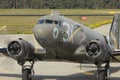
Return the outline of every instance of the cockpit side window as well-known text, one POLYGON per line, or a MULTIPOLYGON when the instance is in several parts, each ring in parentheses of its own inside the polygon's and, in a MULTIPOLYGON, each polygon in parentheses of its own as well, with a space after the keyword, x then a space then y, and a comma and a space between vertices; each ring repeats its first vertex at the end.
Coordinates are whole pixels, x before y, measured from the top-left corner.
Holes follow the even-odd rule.
POLYGON ((43 23, 48 24, 53 24, 57 25, 62 26, 62 21, 52 20, 47 19, 45 20, 38 20, 38 23, 36 24, 45 24, 43 23))
POLYGON ((76 24, 74 26, 74 30, 75 30, 81 27, 80 25, 76 24))
POLYGON ((51 24, 53 23, 53 20, 46 20, 45 24, 46 23, 51 24))
POLYGON ((39 19, 38 24, 43 24, 44 22, 44 20, 40 20, 39 19))
POLYGON ((58 24, 58 21, 54 21, 54 24, 58 24))
POLYGON ((78 28, 82 26, 76 24, 75 26, 78 28))
POLYGON ((58 21, 58 24, 61 28, 62 25, 62 21, 58 21))

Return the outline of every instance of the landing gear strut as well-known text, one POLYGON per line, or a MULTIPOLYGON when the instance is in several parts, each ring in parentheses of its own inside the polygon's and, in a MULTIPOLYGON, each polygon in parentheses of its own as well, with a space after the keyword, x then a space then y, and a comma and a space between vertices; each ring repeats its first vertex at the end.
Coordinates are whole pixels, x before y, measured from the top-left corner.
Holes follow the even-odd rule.
POLYGON ((23 64, 22 65, 22 80, 32 80, 33 76, 34 76, 34 72, 33 67, 34 65, 34 61, 27 61, 23 64), (29 64, 28 65, 28 63, 29 63, 29 64))
POLYGON ((98 72, 97 75, 97 80, 110 80, 110 63, 108 62, 104 64, 106 65, 102 67, 101 64, 98 63, 96 64, 98 72))

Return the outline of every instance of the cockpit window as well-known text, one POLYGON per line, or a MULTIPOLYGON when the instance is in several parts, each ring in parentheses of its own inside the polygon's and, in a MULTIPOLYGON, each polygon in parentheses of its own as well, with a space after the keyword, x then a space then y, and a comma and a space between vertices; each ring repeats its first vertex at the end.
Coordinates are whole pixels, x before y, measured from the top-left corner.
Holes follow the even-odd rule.
POLYGON ((62 22, 60 21, 58 21, 58 25, 61 26, 62 26, 62 22))
POLYGON ((54 24, 58 24, 58 21, 54 21, 54 24))
POLYGON ((46 23, 51 24, 53 23, 53 20, 46 20, 45 24, 46 23))
POLYGON ((39 19, 38 24, 43 24, 44 22, 44 20, 40 20, 39 19))
POLYGON ((54 24, 59 25, 59 21, 53 20, 45 20, 45 23, 50 24, 54 24))
POLYGON ((39 19, 38 24, 45 24, 43 23, 48 24, 55 24, 61 26, 62 24, 62 22, 61 21, 53 20, 45 19, 47 20, 40 20, 39 19))
POLYGON ((74 25, 72 26, 74 26, 74 30, 75 30, 81 27, 80 25, 76 24, 74 25))
POLYGON ((82 26, 76 24, 75 26, 78 28, 82 26))

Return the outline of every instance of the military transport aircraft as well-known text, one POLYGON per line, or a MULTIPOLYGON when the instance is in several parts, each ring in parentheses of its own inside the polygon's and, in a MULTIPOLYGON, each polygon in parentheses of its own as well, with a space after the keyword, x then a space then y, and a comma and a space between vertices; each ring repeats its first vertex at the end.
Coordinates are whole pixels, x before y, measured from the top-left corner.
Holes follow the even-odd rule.
POLYGON ((96 65, 97 67, 97 80, 109 80, 110 78, 110 64, 111 58, 117 61, 120 61, 114 56, 118 56, 119 55, 120 41, 119 39, 120 35, 120 14, 115 14, 110 31, 109 35, 108 36, 104 36, 94 31, 83 25, 63 16, 60 16, 57 12, 53 12, 49 15, 47 15, 40 18, 37 23, 33 29, 34 36, 37 41, 44 49, 35 49, 33 45, 30 43, 20 38, 18 40, 10 41, 10 42, 6 48, 1 48, 0 51, 1 52, 5 55, 10 57, 14 59, 18 62, 18 64, 22 66, 22 80, 31 80, 33 75, 34 75, 33 66, 34 66, 34 62, 38 60, 42 61, 43 60, 65 60, 72 61, 80 63, 92 63, 96 65), (26 66, 26 62, 30 62, 30 64, 26 66))

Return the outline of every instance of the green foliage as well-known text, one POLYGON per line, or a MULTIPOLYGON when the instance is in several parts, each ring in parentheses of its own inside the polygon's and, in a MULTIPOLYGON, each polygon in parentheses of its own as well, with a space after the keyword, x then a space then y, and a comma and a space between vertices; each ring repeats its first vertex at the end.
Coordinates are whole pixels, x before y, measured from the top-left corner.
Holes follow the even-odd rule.
MULTIPOLYGON (((40 17, 41 16, 0 16, 0 28, 4 27, 2 26, 8 26, 4 29, 0 30, 0 34, 27 34, 32 33, 32 30, 37 21, 40 17)), ((86 16, 87 18, 86 20, 82 20, 82 16, 67 16, 67 17, 76 21, 79 23, 83 24, 90 27, 90 28, 94 28, 100 26, 100 25, 110 23, 108 22, 112 21, 112 18, 114 17, 110 16, 86 16)), ((50 14, 50 11, 51 13, 52 9, 0 9, 0 13, 1 12, 0 14, 50 14)), ((115 9, 110 10, 109 8, 109 10, 105 9, 56 9, 59 11, 63 14, 78 14, 80 13, 85 14, 89 13, 92 14, 96 13, 94 14, 99 13, 107 13, 111 11, 120 11, 116 9, 114 10, 115 9)))
POLYGON ((120 8, 120 0, 0 0, 0 8, 5 9, 7 9, 18 8, 16 9, 21 8, 28 8, 43 9, 64 9, 62 8, 67 9, 68 9, 72 8, 70 9, 80 8, 95 9, 101 9, 105 8, 108 9, 115 8, 113 9, 118 8, 120 8))

